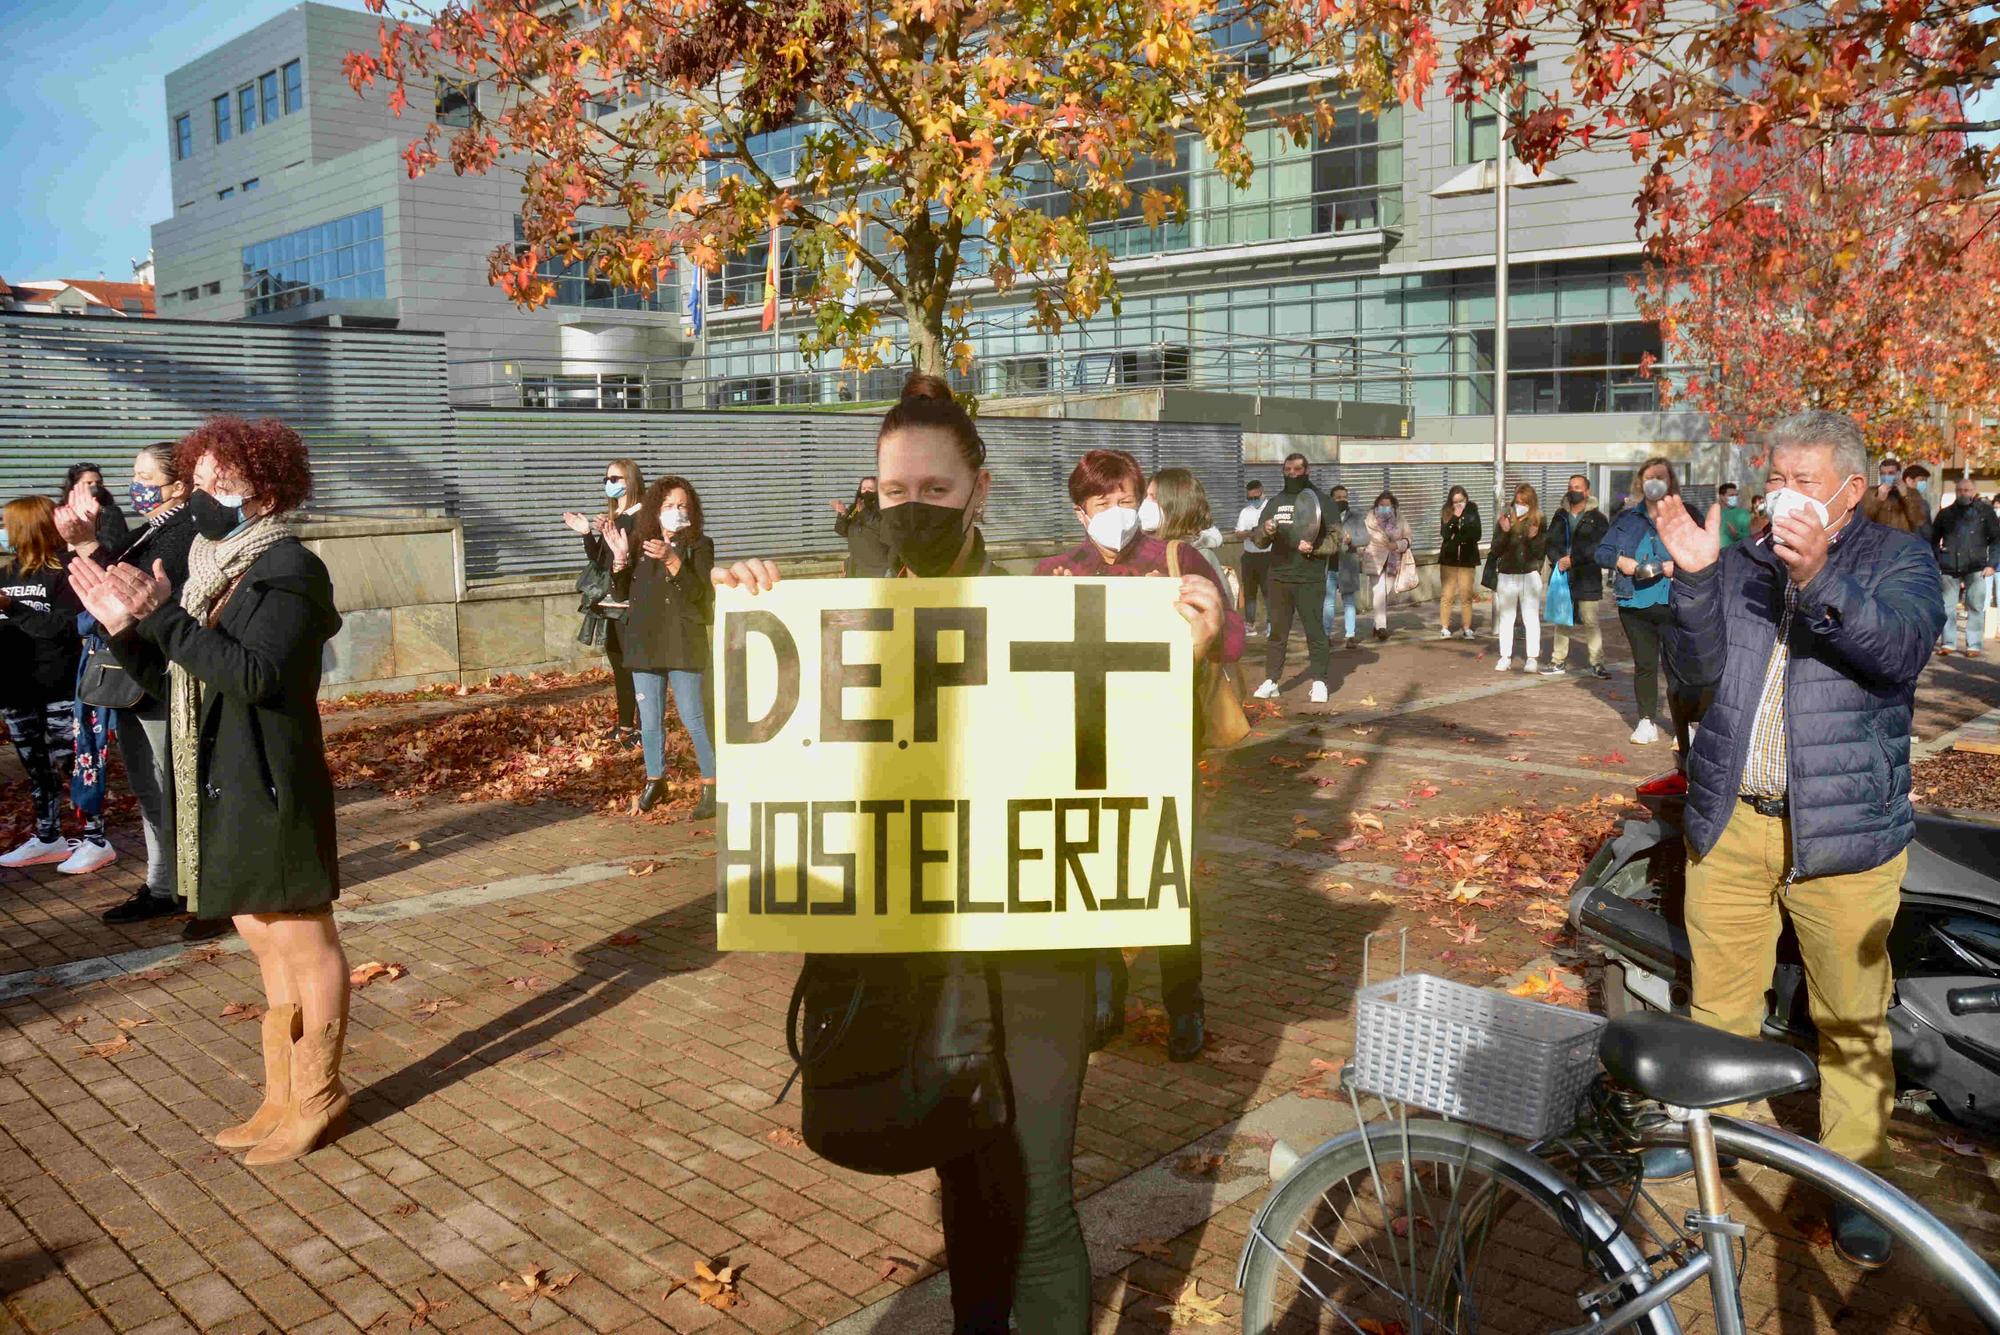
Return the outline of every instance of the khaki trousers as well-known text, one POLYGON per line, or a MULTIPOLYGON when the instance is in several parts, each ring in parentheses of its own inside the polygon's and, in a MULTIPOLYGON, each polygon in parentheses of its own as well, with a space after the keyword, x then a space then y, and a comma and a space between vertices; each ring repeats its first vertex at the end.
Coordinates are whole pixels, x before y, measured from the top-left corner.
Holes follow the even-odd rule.
POLYGON ((1576 626, 1551 625, 1552 641, 1549 663, 1560 667, 1566 663, 1571 633, 1580 633, 1587 651, 1588 666, 1599 666, 1603 657, 1603 638, 1600 620, 1601 601, 1596 599, 1573 601, 1576 626))
POLYGON ((1459 607, 1462 629, 1471 630, 1474 603, 1473 594, 1473 581, 1474 571, 1472 567, 1440 566, 1440 624, 1443 629, 1450 630, 1454 603, 1459 607))
POLYGON ((1821 1145, 1871 1169, 1889 1164, 1888 1126, 1895 1090, 1892 1037, 1885 1018, 1894 976, 1885 945, 1899 904, 1907 853, 1866 872, 1785 883, 1792 855, 1786 822, 1739 803, 1714 849, 1687 868, 1686 923, 1692 952, 1693 1018, 1734 1034, 1757 1036, 1765 1013, 1783 914, 1791 920, 1801 947, 1812 1018, 1819 1031, 1821 1145))

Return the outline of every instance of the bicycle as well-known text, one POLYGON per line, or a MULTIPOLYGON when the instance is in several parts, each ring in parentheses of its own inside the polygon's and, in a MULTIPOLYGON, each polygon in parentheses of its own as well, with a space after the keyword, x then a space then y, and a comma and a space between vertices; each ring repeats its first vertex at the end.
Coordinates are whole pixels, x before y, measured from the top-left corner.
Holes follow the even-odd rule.
POLYGON ((1299 1158, 1281 1144, 1272 1149, 1274 1188, 1253 1221, 1238 1270, 1245 1335, 1303 1331, 1372 1335, 1463 1335, 1494 1330, 1599 1335, 1622 1329, 1679 1335, 1672 1300, 1705 1279, 1717 1335, 1743 1335, 1744 1313, 1738 1286, 1747 1233, 1724 1199, 1718 1153, 1766 1167, 1866 1210, 1940 1274, 1990 1330, 2000 1331, 2000 1275, 1914 1200, 1866 1170, 1800 1137, 1712 1110, 1810 1089, 1818 1082, 1813 1059, 1785 1045, 1730 1035, 1670 1014, 1639 1012, 1612 1021, 1416 973, 1369 984, 1367 943, 1357 999, 1356 1054, 1341 1078, 1357 1127, 1299 1158), (1679 1223, 1644 1189, 1638 1153, 1652 1146, 1683 1146, 1692 1153, 1697 1206, 1679 1223), (1363 1116, 1363 1095, 1379 1099, 1386 1121, 1363 1116), (1455 1120, 1411 1119, 1412 1106, 1455 1120))

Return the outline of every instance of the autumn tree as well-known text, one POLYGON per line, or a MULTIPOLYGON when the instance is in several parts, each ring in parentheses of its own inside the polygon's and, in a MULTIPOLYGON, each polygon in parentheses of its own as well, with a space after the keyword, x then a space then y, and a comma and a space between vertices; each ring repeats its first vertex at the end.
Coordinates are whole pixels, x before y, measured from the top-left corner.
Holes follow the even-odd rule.
MULTIPOLYGON (((1641 313, 1660 325, 1673 371, 1663 377, 1672 398, 1707 415, 1721 436, 1748 441, 1775 414, 1810 405, 1856 416, 1881 447, 1926 458, 1942 457, 1949 423, 2000 411, 2000 379, 1992 335, 2000 312, 2000 212, 1988 201, 1961 202, 1937 184, 1948 181, 1964 149, 1953 134, 1826 137, 1783 126, 1762 139, 1715 153, 1687 185, 1679 208, 1683 224, 1658 236, 1638 293, 1641 313)), ((1893 117, 1885 102, 1868 119, 1885 123, 1893 117)))
MULTIPOLYGON (((525 0, 450 0, 383 19, 378 49, 348 55, 347 73, 357 92, 385 80, 398 113, 437 78, 484 80, 500 104, 449 136, 428 124, 405 154, 413 175, 448 161, 460 173, 516 163, 523 174, 522 242, 492 252, 492 278, 520 305, 539 306, 553 289, 536 271, 547 258, 586 262, 595 275, 646 292, 680 253, 712 273, 731 254, 762 256, 773 229, 785 228, 815 319, 801 346, 810 357, 838 350, 845 367, 864 370, 897 359, 889 307, 902 318, 909 361, 926 372, 970 365, 970 303, 953 286, 970 275, 1031 294, 1041 328, 1085 317, 1116 293, 1109 257, 1092 239, 1092 227, 1132 205, 1125 179, 1135 162, 1172 157, 1178 136, 1199 137, 1225 179, 1244 185, 1252 167, 1243 148, 1245 73, 1225 37, 1252 31, 1306 69, 1326 57, 1298 15, 1271 0, 1011 0, 588 0, 568 7, 525 0), (795 159, 782 167, 765 160, 760 137, 790 127, 797 136, 795 159), (855 299, 867 287, 885 294, 881 302, 855 299)), ((1139 204, 1156 226, 1186 208, 1179 197, 1148 190, 1139 204)), ((1301 140, 1313 128, 1302 114, 1287 126, 1301 140)), ((1331 123, 1330 88, 1316 116, 1331 123)))
POLYGON ((1969 201, 2000 182, 2000 157, 1979 136, 2000 129, 2000 117, 1968 110, 2000 72, 2000 9, 1984 5, 1830 0, 1805 6, 1773 0, 1716 4, 1703 0, 1303 0, 1311 22, 1349 36, 1356 52, 1355 68, 1372 100, 1419 100, 1442 67, 1449 96, 1467 102, 1513 85, 1522 66, 1542 56, 1567 66, 1567 80, 1542 72, 1533 106, 1517 105, 1511 137, 1517 155, 1537 167, 1573 148, 1612 142, 1649 167, 1639 202, 1640 221, 1670 233, 1683 222, 1687 166, 1734 145, 1762 146, 1779 137, 1804 150, 1856 139, 1888 139, 1951 145, 1927 190, 1969 201))

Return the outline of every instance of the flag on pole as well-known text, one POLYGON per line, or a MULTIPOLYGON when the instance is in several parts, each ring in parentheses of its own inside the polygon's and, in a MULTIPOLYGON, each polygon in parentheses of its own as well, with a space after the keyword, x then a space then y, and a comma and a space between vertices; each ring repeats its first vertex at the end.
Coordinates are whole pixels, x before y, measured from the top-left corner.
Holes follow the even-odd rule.
POLYGON ((687 288, 685 328, 689 339, 698 338, 703 330, 705 309, 705 272, 701 266, 690 262, 687 288))
POLYGON ((765 275, 763 310, 760 329, 767 332, 774 329, 778 316, 779 282, 779 228, 774 220, 771 230, 765 275))

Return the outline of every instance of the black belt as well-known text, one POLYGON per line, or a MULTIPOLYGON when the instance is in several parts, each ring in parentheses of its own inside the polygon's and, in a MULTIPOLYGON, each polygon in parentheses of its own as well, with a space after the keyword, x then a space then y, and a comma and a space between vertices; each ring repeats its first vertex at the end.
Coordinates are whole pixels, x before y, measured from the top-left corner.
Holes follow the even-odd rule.
POLYGON ((1788 797, 1771 798, 1746 794, 1741 794, 1740 800, 1761 815, 1772 818, 1785 818, 1788 814, 1788 797))

